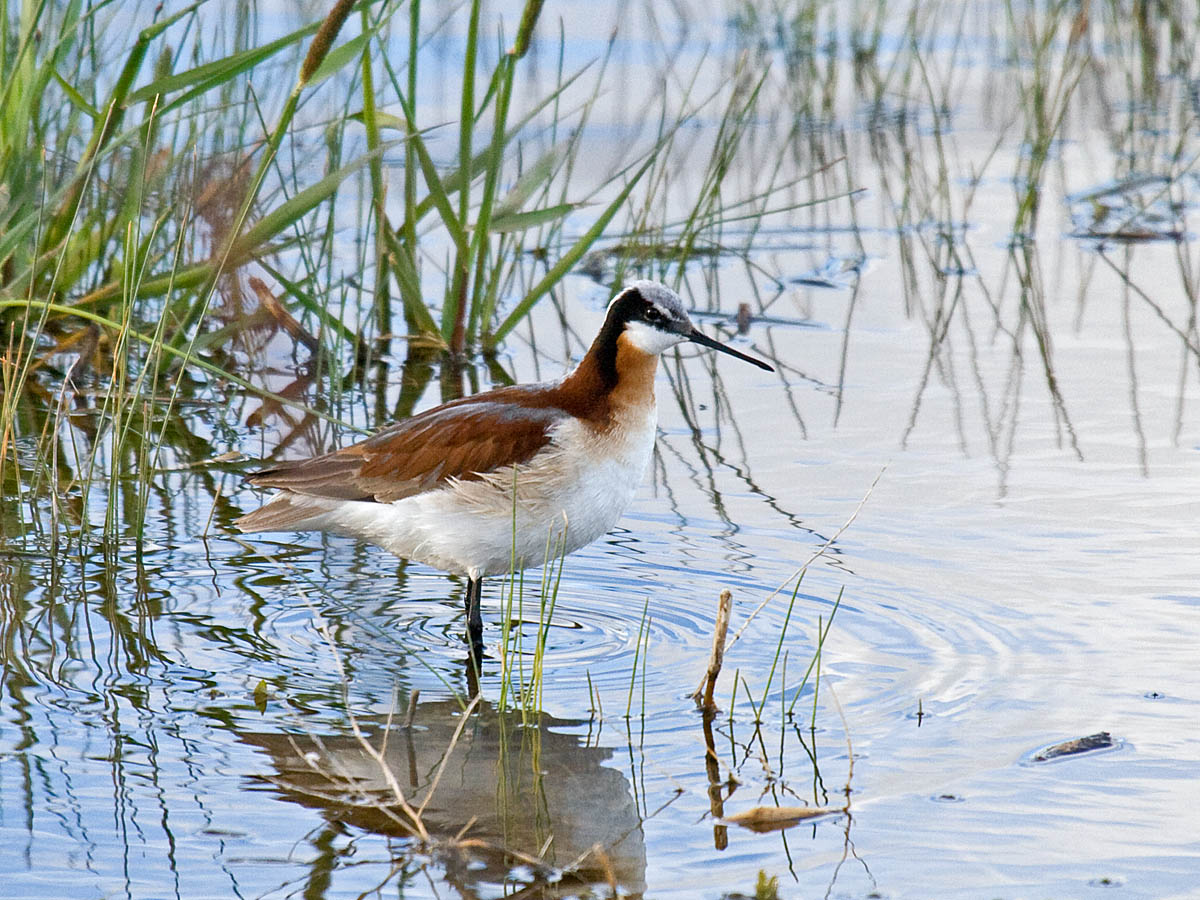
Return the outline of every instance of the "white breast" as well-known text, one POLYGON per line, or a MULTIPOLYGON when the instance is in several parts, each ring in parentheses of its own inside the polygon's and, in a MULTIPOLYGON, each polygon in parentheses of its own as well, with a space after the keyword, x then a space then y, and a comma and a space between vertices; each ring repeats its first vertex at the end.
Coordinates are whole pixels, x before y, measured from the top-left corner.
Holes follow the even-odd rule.
POLYGON ((553 428, 550 444, 527 463, 517 467, 515 504, 513 495, 514 469, 501 469, 480 480, 452 481, 432 491, 390 503, 342 503, 337 510, 331 510, 323 527, 369 540, 402 557, 474 578, 508 572, 515 561, 517 569, 540 565, 561 553, 570 553, 602 536, 612 527, 630 503, 651 459, 656 429, 656 411, 652 404, 630 410, 608 429, 598 430, 579 420, 568 417, 553 428))

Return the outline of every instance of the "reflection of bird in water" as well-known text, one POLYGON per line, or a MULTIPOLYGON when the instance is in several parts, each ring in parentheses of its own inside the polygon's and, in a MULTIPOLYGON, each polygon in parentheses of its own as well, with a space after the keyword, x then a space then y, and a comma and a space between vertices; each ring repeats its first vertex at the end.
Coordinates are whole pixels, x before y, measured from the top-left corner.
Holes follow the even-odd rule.
MULTIPOLYGON (((646 858, 639 816, 627 777, 607 765, 612 749, 585 745, 577 732, 580 723, 541 715, 538 728, 523 728, 520 713, 499 714, 485 704, 454 741, 462 712, 456 701, 418 704, 411 726, 388 726, 381 721, 359 723, 370 746, 383 749, 382 759, 374 759, 354 734, 293 735, 274 733, 242 733, 240 740, 269 752, 271 772, 260 776, 287 799, 321 812, 326 819, 376 834, 411 837, 407 816, 397 799, 391 778, 413 810, 421 807, 440 769, 441 775, 419 818, 439 853, 435 854, 450 879, 475 885, 512 883, 515 865, 532 857, 560 869, 572 866, 568 880, 604 885, 610 870, 622 891, 638 896, 644 890, 646 858)), ((526 867, 521 878, 535 878, 540 866, 526 867)), ((315 864, 336 864, 321 854, 315 864)))
POLYGON ((565 555, 606 534, 628 505, 651 459, 657 423, 654 384, 658 355, 685 340, 714 348, 769 370, 769 366, 707 337, 692 324, 678 294, 658 283, 638 280, 613 298, 601 330, 577 368, 557 383, 510 386, 450 402, 388 427, 359 443, 316 458, 281 463, 251 476, 251 483, 280 491, 265 506, 235 521, 242 531, 325 530, 371 541, 394 553, 467 577, 468 636, 475 656, 482 653, 481 578, 544 563, 547 546, 565 555))

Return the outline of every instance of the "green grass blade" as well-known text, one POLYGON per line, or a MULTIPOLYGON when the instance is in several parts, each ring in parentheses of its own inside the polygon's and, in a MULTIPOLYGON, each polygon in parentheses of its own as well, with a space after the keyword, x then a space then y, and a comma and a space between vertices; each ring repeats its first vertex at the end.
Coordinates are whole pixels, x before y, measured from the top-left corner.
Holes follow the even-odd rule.
MULTIPOLYGON (((372 212, 374 219, 374 286, 372 302, 377 332, 382 336, 392 331, 390 301, 388 290, 388 264, 386 238, 391 229, 386 214, 386 185, 383 175, 381 159, 377 156, 371 160, 369 170, 371 185, 372 212)), ((369 43, 363 43, 361 55, 361 73, 363 104, 362 120, 366 134, 368 151, 376 151, 381 143, 375 98, 374 76, 369 43)), ((367 8, 363 6, 361 14, 363 34, 370 34, 372 30, 367 8)))
POLYGON ((367 153, 326 176, 316 183, 303 190, 263 216, 244 232, 235 244, 235 248, 243 253, 253 252, 253 248, 263 245, 297 222, 319 205, 332 197, 344 180, 394 144, 381 146, 377 151, 367 153))
POLYGON ((492 214, 493 222, 519 213, 533 194, 546 184, 562 162, 568 147, 568 142, 560 142, 544 154, 520 176, 506 195, 495 206, 492 214))
POLYGON ((130 105, 150 100, 157 96, 166 96, 185 89, 190 89, 183 96, 173 99, 162 108, 164 112, 213 89, 251 70, 280 51, 315 33, 322 24, 318 21, 305 26, 265 45, 238 52, 222 59, 200 65, 188 70, 159 78, 131 93, 126 101, 130 105))
MULTIPOLYGON (((403 118, 376 109, 373 113, 376 127, 380 129, 390 129, 407 133, 407 127, 403 118)), ((366 116, 365 109, 347 115, 347 119, 365 124, 366 116)))
POLYGON ((54 70, 53 78, 72 104, 89 116, 93 121, 101 118, 103 114, 88 102, 78 90, 64 79, 58 72, 54 70))
POLYGON ((525 212, 516 212, 501 216, 493 217, 490 224, 490 231, 497 233, 505 233, 518 232, 556 221, 568 215, 583 205, 578 203, 564 203, 525 212))
POLYGON ((313 73, 306 86, 310 88, 333 75, 342 68, 362 55, 369 42, 374 36, 376 28, 370 31, 361 33, 330 51, 313 73))
MULTIPOLYGON (((508 146, 517 135, 545 109, 549 106, 591 66, 583 67, 564 81, 556 90, 537 104, 521 119, 505 132, 504 146, 508 146)), ((413 212, 400 227, 402 233, 423 219, 436 205, 432 194, 413 204, 413 212)), ((440 177, 444 192, 450 193, 458 191, 464 172, 456 168, 440 177)), ((478 171, 483 169, 492 150, 490 146, 474 156, 472 160, 472 171, 478 171)), ((426 129, 419 133, 427 133, 435 129, 426 129)), ((396 85, 394 73, 392 79, 396 85)), ((409 130, 407 124, 403 128, 409 130)))
POLYGON ((441 178, 423 137, 422 132, 417 129, 413 110, 405 98, 401 97, 400 102, 405 114, 408 127, 408 141, 415 153, 429 193, 430 200, 439 213, 456 250, 465 252, 468 246, 464 223, 459 220, 453 208, 445 182, 441 178))
MULTIPOLYGON (((475 118, 474 95, 481 0, 471 0, 461 81, 462 85, 459 130, 459 166, 461 174, 459 185, 459 221, 466 225, 470 216, 470 191, 473 178, 472 162, 473 132, 475 118)), ((452 352, 461 354, 464 348, 466 304, 470 266, 471 248, 459 243, 443 310, 442 333, 449 343, 452 352)), ((479 221, 475 229, 475 241, 486 235, 486 222, 479 221)), ((478 214, 481 220, 486 214, 487 206, 486 199, 478 214)), ((503 131, 503 120, 496 127, 503 131)))
POLYGON ((401 245, 395 231, 385 222, 383 230, 389 250, 389 263, 396 276, 400 289, 402 301, 409 316, 423 338, 441 341, 441 330, 426 306, 421 292, 419 275, 412 263, 411 257, 401 245))
POLYGON ((535 303, 563 278, 568 271, 577 263, 600 236, 611 220, 623 205, 636 185, 657 159, 661 143, 656 146, 620 192, 592 225, 525 296, 493 332, 485 337, 485 347, 491 351, 526 316, 535 303))

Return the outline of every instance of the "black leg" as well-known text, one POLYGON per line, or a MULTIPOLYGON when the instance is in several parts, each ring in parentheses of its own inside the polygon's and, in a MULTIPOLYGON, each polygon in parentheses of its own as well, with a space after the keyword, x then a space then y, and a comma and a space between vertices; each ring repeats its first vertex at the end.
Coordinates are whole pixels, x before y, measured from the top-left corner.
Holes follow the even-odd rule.
POLYGON ((469 579, 467 586, 465 601, 467 617, 467 638, 470 648, 472 657, 476 660, 482 659, 483 653, 483 647, 481 605, 482 579, 469 579))
POLYGON ((480 660, 474 653, 470 653, 464 662, 464 666, 467 688, 467 695, 468 699, 472 700, 479 696, 479 680, 481 664, 480 660))

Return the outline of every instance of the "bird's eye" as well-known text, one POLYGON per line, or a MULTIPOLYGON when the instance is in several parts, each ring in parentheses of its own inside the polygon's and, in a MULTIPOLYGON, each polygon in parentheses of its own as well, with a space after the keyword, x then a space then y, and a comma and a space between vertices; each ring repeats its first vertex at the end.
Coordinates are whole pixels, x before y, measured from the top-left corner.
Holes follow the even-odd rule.
POLYGON ((658 323, 663 321, 664 319, 663 315, 657 307, 650 306, 644 313, 644 319, 650 323, 658 323))

